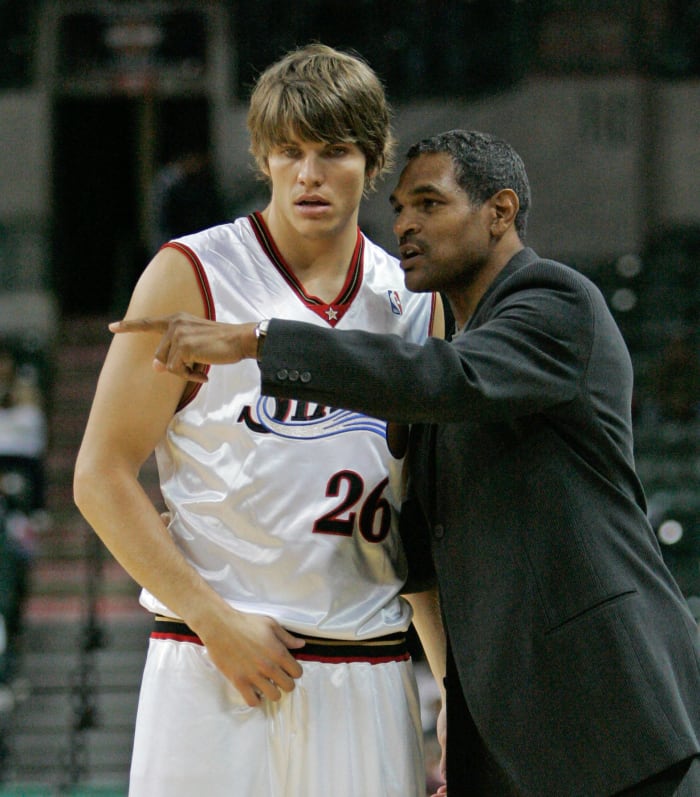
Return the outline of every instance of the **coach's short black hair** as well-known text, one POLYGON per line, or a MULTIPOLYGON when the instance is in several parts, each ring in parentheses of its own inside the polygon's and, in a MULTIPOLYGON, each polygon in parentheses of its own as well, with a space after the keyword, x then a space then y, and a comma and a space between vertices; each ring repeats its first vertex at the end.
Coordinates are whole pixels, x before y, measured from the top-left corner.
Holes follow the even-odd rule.
POLYGON ((482 204, 499 191, 507 188, 513 190, 518 197, 520 207, 515 220, 515 228, 520 238, 524 240, 531 201, 530 185, 523 161, 516 151, 507 142, 485 133, 455 129, 426 138, 413 145, 408 151, 406 156, 409 161, 422 154, 439 153, 444 152, 449 154, 453 161, 456 181, 473 203, 482 204))

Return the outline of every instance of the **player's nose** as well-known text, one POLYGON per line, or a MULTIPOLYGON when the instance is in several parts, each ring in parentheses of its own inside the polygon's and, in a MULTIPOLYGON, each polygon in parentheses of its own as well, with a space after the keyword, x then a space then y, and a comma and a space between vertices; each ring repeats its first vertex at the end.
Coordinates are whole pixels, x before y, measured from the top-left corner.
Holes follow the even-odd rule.
POLYGON ((309 152, 299 162, 298 181, 305 185, 319 185, 323 180, 323 172, 321 160, 315 152, 309 152))

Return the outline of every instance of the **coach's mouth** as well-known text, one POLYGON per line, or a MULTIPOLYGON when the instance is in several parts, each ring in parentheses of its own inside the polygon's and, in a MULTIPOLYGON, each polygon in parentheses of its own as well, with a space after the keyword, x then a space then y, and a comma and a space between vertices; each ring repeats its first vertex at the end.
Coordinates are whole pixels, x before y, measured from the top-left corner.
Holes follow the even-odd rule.
POLYGON ((409 244, 404 244, 399 247, 402 268, 406 269, 406 265, 415 258, 420 256, 423 254, 423 250, 415 244, 411 243, 409 244))

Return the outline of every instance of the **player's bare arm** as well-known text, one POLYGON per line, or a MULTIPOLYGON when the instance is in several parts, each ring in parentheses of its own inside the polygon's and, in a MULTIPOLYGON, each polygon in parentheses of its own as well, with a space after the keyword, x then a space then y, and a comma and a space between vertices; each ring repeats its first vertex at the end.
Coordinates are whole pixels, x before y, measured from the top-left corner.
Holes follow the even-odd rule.
MULTIPOLYGON (((413 608, 413 623, 419 637, 433 676, 439 688, 442 702, 437 721, 437 734, 442 752, 440 768, 442 777, 445 778, 446 763, 445 759, 446 743, 446 722, 445 703, 446 699, 444 681, 446 670, 446 639, 443 627, 437 587, 426 591, 404 595, 413 608)), ((446 791, 438 791, 438 795, 446 794, 446 791)))
MULTIPOLYGON (((115 336, 103 368, 76 465, 75 499, 84 516, 127 572, 195 630, 205 644, 213 661, 240 692, 249 705, 258 705, 262 697, 275 700, 291 689, 302 668, 287 650, 301 644, 270 618, 244 615, 230 608, 184 559, 167 532, 160 515, 138 482, 138 471, 162 437, 187 384, 174 375, 157 373, 152 367, 153 353, 161 336, 160 330, 150 330, 152 334, 115 336)), ((155 257, 137 284, 126 318, 172 315, 175 310, 185 312, 193 319, 202 320, 204 310, 193 272, 180 253, 166 248, 155 257)))

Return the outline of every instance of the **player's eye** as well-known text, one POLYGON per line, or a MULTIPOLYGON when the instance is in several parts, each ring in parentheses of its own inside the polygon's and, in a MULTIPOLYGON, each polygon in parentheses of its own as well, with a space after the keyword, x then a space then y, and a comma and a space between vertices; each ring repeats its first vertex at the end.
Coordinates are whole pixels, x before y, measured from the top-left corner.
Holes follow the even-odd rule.
POLYGON ((297 146, 290 144, 280 144, 276 149, 277 154, 281 156, 291 158, 295 158, 299 156, 299 149, 297 146))

